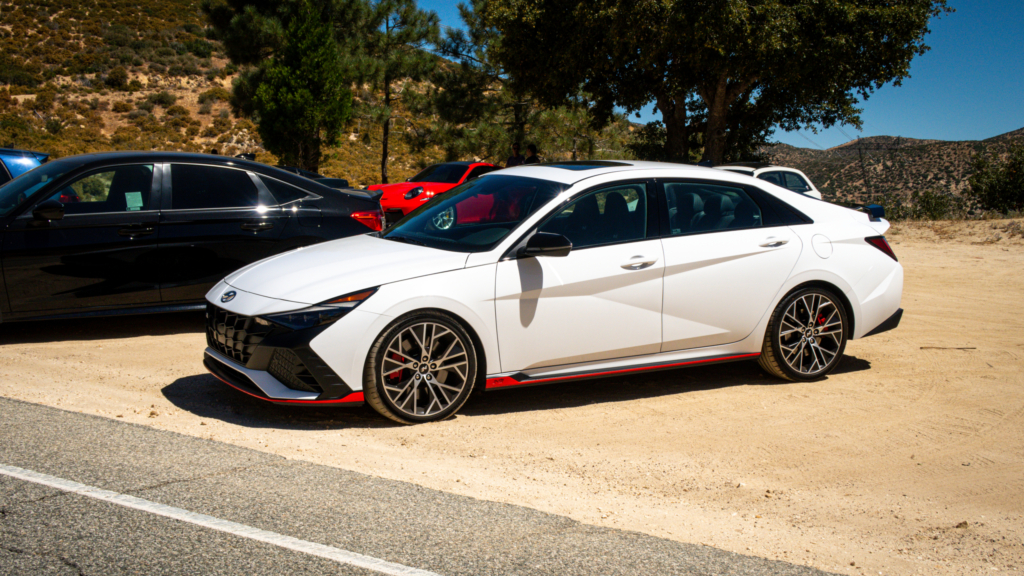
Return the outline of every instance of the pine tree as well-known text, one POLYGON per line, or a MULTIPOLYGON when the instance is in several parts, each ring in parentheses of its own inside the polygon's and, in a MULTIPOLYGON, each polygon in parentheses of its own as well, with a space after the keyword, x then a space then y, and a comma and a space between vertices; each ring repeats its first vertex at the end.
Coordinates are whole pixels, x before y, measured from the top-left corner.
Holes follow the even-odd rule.
POLYGON ((370 5, 365 29, 368 31, 364 49, 364 64, 362 73, 374 91, 384 94, 376 105, 371 108, 372 117, 382 126, 381 161, 381 183, 388 183, 388 162, 390 133, 393 120, 397 119, 393 114, 393 108, 410 88, 410 83, 424 80, 435 68, 438 59, 427 50, 430 45, 437 42, 439 37, 439 20, 435 12, 419 10, 414 0, 374 0, 370 5), (406 83, 401 90, 396 89, 398 80, 406 83))

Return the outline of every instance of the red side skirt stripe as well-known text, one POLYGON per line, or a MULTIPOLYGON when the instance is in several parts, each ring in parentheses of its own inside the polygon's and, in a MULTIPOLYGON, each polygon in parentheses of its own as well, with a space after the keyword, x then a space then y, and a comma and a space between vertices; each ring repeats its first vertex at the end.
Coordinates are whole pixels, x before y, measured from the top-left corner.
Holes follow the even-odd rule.
POLYGON ((638 367, 557 377, 523 380, 521 381, 509 376, 504 376, 487 379, 485 387, 489 389, 521 385, 531 385, 559 381, 605 376, 625 373, 665 369, 691 365, 730 361, 758 357, 761 353, 754 353, 733 356, 703 359, 660 365, 638 367))

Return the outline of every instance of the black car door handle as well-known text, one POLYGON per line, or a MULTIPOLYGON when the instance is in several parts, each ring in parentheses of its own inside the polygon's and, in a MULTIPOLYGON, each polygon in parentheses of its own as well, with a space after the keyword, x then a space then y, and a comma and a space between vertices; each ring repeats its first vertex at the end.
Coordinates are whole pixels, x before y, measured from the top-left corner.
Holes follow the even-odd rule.
POLYGON ((156 231, 154 227, 130 226, 119 229, 118 234, 122 236, 133 238, 152 234, 156 231))
POLYGON ((241 228, 244 230, 259 231, 268 230, 272 229, 274 225, 273 222, 267 221, 249 221, 241 224, 241 228))

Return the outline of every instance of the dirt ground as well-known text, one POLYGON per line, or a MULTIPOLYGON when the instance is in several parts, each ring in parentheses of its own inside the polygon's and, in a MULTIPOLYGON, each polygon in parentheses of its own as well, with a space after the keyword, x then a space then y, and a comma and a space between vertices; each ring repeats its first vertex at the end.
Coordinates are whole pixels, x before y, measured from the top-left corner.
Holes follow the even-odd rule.
POLYGON ((201 361, 204 339, 201 314, 0 325, 0 395, 216 440, 489 500, 520 504, 587 522, 813 566, 843 574, 987 574, 997 571, 1024 571, 1024 262, 1020 220, 964 223, 902 224, 888 234, 906 270, 903 324, 895 331, 850 343, 838 371, 821 382, 796 384, 772 380, 749 362, 489 393, 472 399, 455 419, 411 428, 391 425, 368 409, 328 410, 269 406, 225 387, 204 371, 201 361))

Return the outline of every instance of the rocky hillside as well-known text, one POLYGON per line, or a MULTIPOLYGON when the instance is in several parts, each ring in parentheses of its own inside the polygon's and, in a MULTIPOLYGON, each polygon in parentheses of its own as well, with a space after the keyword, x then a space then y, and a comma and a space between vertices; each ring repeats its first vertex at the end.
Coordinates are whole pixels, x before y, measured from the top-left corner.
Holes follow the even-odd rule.
POLYGON ((912 192, 932 191, 959 194, 967 188, 972 157, 977 154, 1003 154, 1012 144, 1024 144, 1024 128, 985 140, 952 142, 934 140, 921 140, 884 136, 859 139, 827 150, 818 150, 778 144, 769 151, 774 163, 795 167, 805 172, 825 195, 835 199, 862 202, 888 194, 909 197, 912 192))

